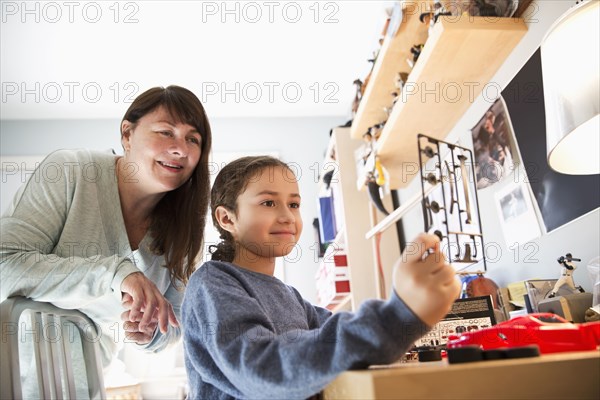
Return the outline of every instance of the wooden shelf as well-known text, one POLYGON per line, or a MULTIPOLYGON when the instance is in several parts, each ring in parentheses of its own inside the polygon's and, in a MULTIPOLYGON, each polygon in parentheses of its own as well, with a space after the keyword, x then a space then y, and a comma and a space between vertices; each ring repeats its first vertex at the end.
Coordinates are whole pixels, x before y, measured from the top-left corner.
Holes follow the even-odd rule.
POLYGON ((415 362, 393 365, 387 368, 348 371, 339 375, 323 392, 324 399, 508 399, 598 399, 598 382, 600 378, 600 357, 597 351, 547 354, 539 357, 483 361, 458 364, 448 364, 446 360, 429 362, 415 362))
MULTIPOLYGON (((416 64, 410 74, 404 90, 387 121, 377 145, 377 153, 383 165, 390 173, 390 187, 395 188, 405 188, 418 173, 417 133, 421 133, 443 140, 485 87, 491 92, 487 96, 496 96, 502 88, 489 82, 524 35, 527 30, 524 19, 512 18, 467 17, 450 19, 442 17, 436 24, 416 64)), ((362 122, 358 122, 356 126, 361 126, 362 122)))
POLYGON ((386 36, 380 50, 364 93, 351 127, 351 137, 359 140, 368 128, 387 119, 384 107, 391 107, 393 99, 392 92, 397 91, 395 87, 395 78, 399 72, 410 73, 410 68, 405 59, 413 59, 409 49, 416 44, 423 44, 427 39, 427 25, 419 21, 420 11, 432 8, 433 1, 420 1, 418 2, 404 2, 403 7, 403 15, 401 24, 394 37, 386 36))
POLYGON ((373 263, 374 255, 370 250, 370 242, 364 238, 364 232, 370 228, 370 221, 368 213, 369 201, 367 193, 357 191, 355 184, 357 178, 354 157, 355 150, 361 145, 360 141, 351 140, 349 128, 335 128, 333 132, 333 140, 335 141, 336 157, 339 167, 338 181, 337 183, 343 206, 341 215, 335 215, 344 221, 345 250, 347 257, 351 286, 351 301, 352 309, 356 310, 363 301, 373 298, 377 298, 377 289, 373 263))
MULTIPOLYGON (((344 127, 336 127, 333 132, 330 142, 329 150, 335 148, 337 171, 332 187, 336 201, 340 203, 341 207, 335 209, 336 219, 343 221, 333 243, 342 244, 347 261, 351 292, 340 307, 336 303, 335 310, 355 310, 366 300, 376 298, 384 298, 378 285, 378 268, 376 264, 376 251, 371 240, 365 238, 364 233, 373 226, 372 216, 370 212, 372 208, 367 192, 356 190, 357 173, 355 165, 354 154, 361 145, 363 141, 353 140, 350 135, 350 128, 344 127)), ((387 249, 381 256, 384 271, 387 275, 386 280, 386 290, 391 286, 391 271, 394 263, 400 255, 397 234, 391 229, 389 234, 382 238, 382 247, 387 249)))

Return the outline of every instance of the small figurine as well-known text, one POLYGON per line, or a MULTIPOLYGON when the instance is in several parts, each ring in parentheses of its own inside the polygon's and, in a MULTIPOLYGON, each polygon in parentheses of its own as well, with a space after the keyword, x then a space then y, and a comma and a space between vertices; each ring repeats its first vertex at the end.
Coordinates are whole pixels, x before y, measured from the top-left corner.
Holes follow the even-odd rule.
POLYGON ((424 47, 424 44, 415 44, 417 45, 413 45, 410 49, 411 54, 412 53, 413 57, 406 60, 408 64, 411 68, 413 68, 419 57, 424 47))
POLYGON ((369 72, 365 78, 361 86, 360 85, 361 99, 363 95, 364 96, 365 91, 371 77, 374 67, 379 51, 379 49, 373 52, 373 58, 371 59, 366 60, 371 63, 371 68, 369 72))
POLYGON ((434 10, 428 10, 420 14, 419 19, 421 23, 429 24, 428 34, 431 35, 433 27, 437 21, 440 16, 451 16, 452 14, 450 11, 446 10, 440 0, 435 0, 434 5, 434 10))
POLYGON ((475 0, 469 2, 468 9, 468 14, 472 16, 481 16, 504 17, 511 17, 516 11, 519 2, 514 0, 475 0))
POLYGON ((375 140, 372 135, 371 133, 371 129, 367 130, 363 135, 362 138, 364 143, 363 148, 363 156, 362 154, 363 164, 365 164, 366 163, 368 158, 371 154, 374 148, 375 140))
POLYGON ((353 118, 356 114, 358 110, 359 105, 362 98, 363 91, 362 87, 363 83, 360 79, 356 79, 353 83, 356 87, 356 91, 351 110, 352 114, 353 118))
POLYGON ((564 285, 569 286, 574 292, 577 290, 582 293, 584 292, 583 288, 580 286, 575 287, 572 275, 576 267, 571 261, 576 261, 580 262, 582 259, 573 258, 570 252, 565 255, 567 256, 562 256, 557 259, 558 263, 562 265, 561 274, 552 291, 547 297, 551 298, 555 297, 559 289, 564 285))

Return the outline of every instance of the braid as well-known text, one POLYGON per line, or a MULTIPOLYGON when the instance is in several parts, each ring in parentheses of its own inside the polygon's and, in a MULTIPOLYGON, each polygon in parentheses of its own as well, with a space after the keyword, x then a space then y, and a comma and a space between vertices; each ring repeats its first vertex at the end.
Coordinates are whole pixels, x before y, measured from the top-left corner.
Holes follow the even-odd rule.
POLYGON ((232 262, 234 258, 235 254, 235 247, 233 238, 229 232, 224 231, 220 234, 222 241, 215 245, 209 245, 209 251, 211 255, 211 260, 219 261, 232 262))

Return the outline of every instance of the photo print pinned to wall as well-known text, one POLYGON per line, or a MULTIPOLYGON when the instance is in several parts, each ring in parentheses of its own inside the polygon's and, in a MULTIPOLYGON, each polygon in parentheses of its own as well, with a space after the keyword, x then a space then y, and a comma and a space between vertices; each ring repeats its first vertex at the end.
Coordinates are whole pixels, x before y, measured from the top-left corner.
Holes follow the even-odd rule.
POLYGON ((491 186, 501 181, 512 173, 515 164, 514 157, 516 153, 514 149, 514 139, 512 125, 503 99, 500 97, 486 112, 477 124, 471 130, 472 134, 475 162, 476 186, 478 190, 491 186))
POLYGON ((510 182, 494 193, 496 206, 499 214, 506 245, 508 247, 515 245, 521 245, 541 236, 542 233, 533 204, 533 202, 527 186, 521 183, 510 182))

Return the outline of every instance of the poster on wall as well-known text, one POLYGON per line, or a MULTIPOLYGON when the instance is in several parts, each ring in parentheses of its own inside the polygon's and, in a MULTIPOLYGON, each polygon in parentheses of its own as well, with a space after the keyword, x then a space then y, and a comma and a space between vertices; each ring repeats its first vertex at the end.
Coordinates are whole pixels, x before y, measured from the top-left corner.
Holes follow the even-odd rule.
POLYGON ((503 99, 500 97, 486 112, 479 122, 471 129, 472 134, 475 162, 475 169, 477 184, 477 189, 482 189, 493 185, 501 181, 511 174, 514 168, 514 155, 515 155, 512 125, 503 99))
POLYGON ((555 172, 549 166, 547 162, 545 108, 540 51, 539 48, 503 91, 502 95, 511 118, 520 159, 527 174, 518 177, 519 181, 529 184, 547 232, 550 232, 600 207, 600 175, 568 175, 555 172))
POLYGON ((509 248, 515 244, 521 245, 542 235, 541 231, 529 192, 527 186, 521 183, 510 182, 495 193, 495 201, 499 215, 506 244, 509 248))

